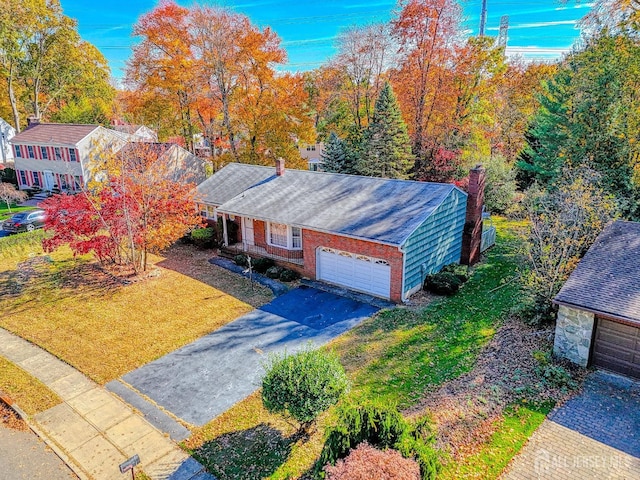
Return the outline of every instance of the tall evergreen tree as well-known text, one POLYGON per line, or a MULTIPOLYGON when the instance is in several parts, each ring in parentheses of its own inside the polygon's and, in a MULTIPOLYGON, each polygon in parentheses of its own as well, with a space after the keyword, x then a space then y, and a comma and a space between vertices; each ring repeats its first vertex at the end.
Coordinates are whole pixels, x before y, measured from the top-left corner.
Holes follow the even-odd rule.
POLYGON ((363 147, 356 164, 357 173, 362 175, 404 179, 408 178, 414 159, 411 149, 410 139, 395 96, 389 83, 386 83, 381 92, 376 102, 373 120, 365 132, 363 142, 363 147))
POLYGON ((338 137, 336 133, 332 132, 329 137, 324 146, 324 149, 321 155, 322 161, 322 165, 321 167, 323 171, 335 173, 349 173, 347 167, 347 153, 344 141, 338 137))

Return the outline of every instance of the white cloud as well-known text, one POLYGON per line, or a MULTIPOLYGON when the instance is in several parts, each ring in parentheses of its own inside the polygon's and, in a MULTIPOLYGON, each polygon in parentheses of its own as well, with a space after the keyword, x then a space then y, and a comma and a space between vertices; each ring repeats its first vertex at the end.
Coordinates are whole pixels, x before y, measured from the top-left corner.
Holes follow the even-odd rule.
POLYGON ((571 51, 572 46, 564 47, 550 47, 528 46, 507 46, 506 50, 506 54, 510 56, 516 55, 520 55, 524 57, 534 57, 539 58, 543 57, 548 58, 557 58, 571 51))

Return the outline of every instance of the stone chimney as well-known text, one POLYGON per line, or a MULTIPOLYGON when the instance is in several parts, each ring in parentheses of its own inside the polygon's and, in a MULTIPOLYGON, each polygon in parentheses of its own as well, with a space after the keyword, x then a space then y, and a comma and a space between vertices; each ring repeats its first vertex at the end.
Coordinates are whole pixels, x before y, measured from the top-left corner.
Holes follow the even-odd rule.
POLYGON ((276 174, 277 176, 281 176, 284 174, 285 170, 285 161, 282 157, 278 157, 276 161, 276 174))
POLYGON ((478 165, 470 170, 467 203, 466 210, 466 217, 463 234, 462 247, 461 263, 470 266, 478 262, 480 256, 480 252, 482 237, 482 214, 484 203, 485 175, 485 170, 482 165, 478 165))
POLYGON ((27 129, 28 129, 39 124, 40 124, 40 118, 35 116, 29 116, 27 119, 27 129))

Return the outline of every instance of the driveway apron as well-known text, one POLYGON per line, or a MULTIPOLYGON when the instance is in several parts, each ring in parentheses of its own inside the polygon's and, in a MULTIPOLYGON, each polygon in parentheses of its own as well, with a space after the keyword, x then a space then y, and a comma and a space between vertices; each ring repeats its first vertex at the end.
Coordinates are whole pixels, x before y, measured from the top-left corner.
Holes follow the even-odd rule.
POLYGON ((640 479, 640 383, 609 373, 599 371, 590 375, 585 382, 583 392, 552 412, 530 439, 519 455, 514 459, 502 478, 506 480, 561 479, 599 480, 608 479, 640 479))
POLYGON ((378 311, 377 307, 312 288, 300 287, 275 299, 270 303, 205 336, 182 348, 125 375, 122 380, 176 416, 190 424, 200 426, 205 424, 258 389, 264 372, 263 366, 269 355, 278 352, 294 353, 309 344, 316 347, 324 344, 355 326, 378 311))

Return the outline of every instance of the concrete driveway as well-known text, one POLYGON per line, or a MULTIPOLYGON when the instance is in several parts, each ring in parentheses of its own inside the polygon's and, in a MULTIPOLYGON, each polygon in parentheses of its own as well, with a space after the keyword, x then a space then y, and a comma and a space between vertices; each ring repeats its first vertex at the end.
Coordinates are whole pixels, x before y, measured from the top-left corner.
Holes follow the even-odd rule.
POLYGON ((503 476, 503 480, 575 479, 588 480, 619 479, 640 479, 640 383, 609 373, 598 371, 588 377, 581 393, 553 411, 534 434, 518 456, 513 461, 503 476))
POLYGON ((263 365, 271 352, 295 352, 309 343, 319 346, 352 328, 375 313, 379 308, 364 303, 307 287, 300 287, 275 299, 270 303, 242 317, 180 349, 125 375, 122 379, 133 387, 176 416, 193 425, 204 425, 259 388, 264 369, 263 365))

